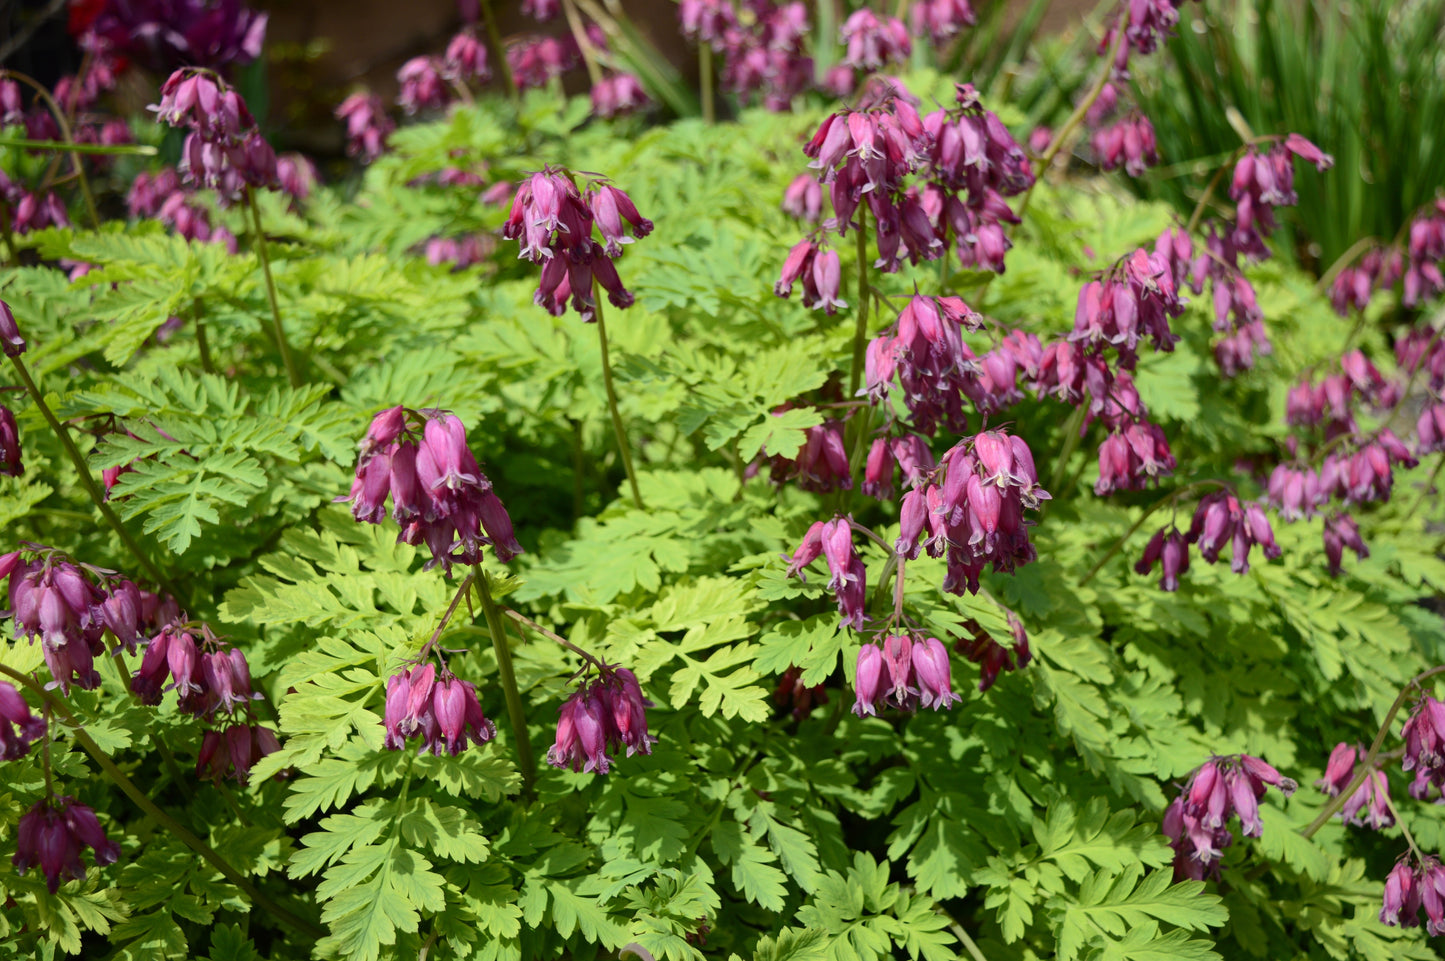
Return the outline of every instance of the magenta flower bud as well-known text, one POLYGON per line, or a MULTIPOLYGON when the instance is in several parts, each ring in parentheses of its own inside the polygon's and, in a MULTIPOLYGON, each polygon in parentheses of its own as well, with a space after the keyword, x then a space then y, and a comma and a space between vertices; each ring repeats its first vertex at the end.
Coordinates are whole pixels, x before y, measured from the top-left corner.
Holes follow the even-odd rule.
POLYGON ((454 756, 459 753, 464 744, 462 737, 467 714, 466 693, 460 682, 452 678, 436 683, 433 698, 433 707, 437 722, 449 753, 454 756))
POLYGON ((1331 752, 1324 777, 1315 783, 1329 796, 1334 797, 1341 793, 1353 778, 1357 752, 1357 748, 1341 741, 1331 752))
POLYGON ((877 705, 881 702, 883 691, 883 652, 876 644, 864 643, 860 649, 856 664, 855 686, 856 698, 853 712, 860 717, 877 714, 877 705))
POLYGON ((926 529, 928 517, 927 493, 930 488, 915 487, 904 494, 900 507, 900 535, 895 543, 895 552, 901 559, 915 559, 919 556, 920 546, 920 538, 926 529))
POLYGON ((38 865, 46 878, 48 888, 52 894, 57 892, 62 879, 85 879, 85 868, 80 856, 83 847, 92 847, 96 865, 112 864, 119 858, 120 848, 106 838, 93 810, 76 802, 72 797, 63 796, 40 800, 21 818, 16 830, 17 850, 11 861, 22 876, 30 868, 38 865))
POLYGON ((1421 867, 1421 875, 1418 885, 1427 921, 1426 930, 1428 935, 1434 937, 1445 933, 1445 869, 1435 857, 1427 857, 1421 867))
POLYGON ((1383 902, 1379 918, 1382 924, 1389 926, 1413 927, 1418 925, 1418 913, 1422 902, 1421 885, 1416 873, 1406 861, 1399 861, 1387 877, 1384 889, 1383 902))
POLYGON ((785 260, 779 280, 775 285, 774 291, 777 296, 785 298, 789 297, 794 283, 806 274, 812 277, 812 264, 817 252, 816 244, 806 239, 793 246, 785 260))
POLYGON ((1262 833, 1262 822, 1259 817, 1258 800, 1247 776, 1237 771, 1232 771, 1224 775, 1231 803, 1241 822, 1242 834, 1247 837, 1259 837, 1262 833))
POLYGON ((952 703, 962 700, 951 688, 951 669, 947 650, 942 643, 935 638, 929 638, 923 642, 915 644, 912 651, 912 667, 918 683, 921 705, 935 710, 948 708, 952 703))
POLYGON ((882 500, 891 496, 895 464, 889 437, 881 436, 872 441, 866 464, 862 491, 867 495, 882 500))
POLYGON ((852 538, 852 531, 849 521, 844 518, 835 518, 824 524, 821 534, 822 549, 831 574, 830 587, 835 590, 846 581, 851 560, 855 555, 852 538))
POLYGON ((524 552, 515 537, 511 521, 501 500, 491 491, 486 491, 479 497, 478 510, 481 524, 491 542, 495 554, 499 562, 506 563, 516 556, 524 552))
POLYGON ((6 406, 0 404, 0 475, 18 477, 23 474, 23 463, 18 428, 13 412, 6 406))
POLYGON ((140 618, 141 599, 139 590, 135 584, 127 580, 116 585, 101 604, 102 616, 106 627, 120 643, 130 650, 134 650, 140 618))
POLYGON ((26 755, 31 742, 44 736, 47 727, 44 719, 31 714, 29 707, 17 690, 8 682, 0 681, 0 760, 15 760, 26 755))
POLYGON ((1333 158, 1307 139, 1295 133, 1289 133, 1284 142, 1284 146, 1293 154, 1310 163, 1315 164, 1318 170, 1322 172, 1333 166, 1333 158))
POLYGON ((1257 796, 1263 796, 1265 785, 1276 786, 1288 798, 1299 787, 1294 780, 1281 775, 1279 771, 1260 758, 1244 754, 1239 757, 1241 766, 1248 776, 1257 796))
POLYGON ((827 523, 820 521, 812 524, 806 533, 799 547, 793 554, 789 560, 788 575, 798 577, 806 583, 806 574, 803 570, 823 553, 823 532, 828 527, 827 523))
POLYGON ((613 672, 613 686, 605 689, 610 690, 612 701, 612 718, 618 739, 627 749, 627 757, 638 753, 651 754, 651 746, 658 739, 648 733, 645 709, 654 705, 644 696, 635 673, 626 668, 616 668, 613 672))
POLYGON ((578 745, 581 755, 577 760, 581 762, 581 771, 605 774, 610 771, 610 760, 606 752, 608 712, 596 693, 588 689, 582 689, 577 704, 575 717, 578 745))
POLYGON ((473 83, 485 83, 491 78, 486 47, 476 36, 466 30, 454 36, 449 42, 444 55, 442 68, 443 76, 452 81, 466 84, 473 83))
POLYGON ((409 115, 428 110, 436 110, 445 106, 451 98, 451 92, 442 78, 442 63, 437 57, 419 56, 406 61, 398 71, 397 78, 400 91, 397 103, 409 115))
POLYGON ((408 734, 401 730, 403 722, 407 716, 407 709, 410 702, 410 680, 408 672, 401 672, 393 675, 388 679, 384 713, 385 738, 384 747, 390 750, 401 750, 408 734))
POLYGON ((813 177, 807 174, 799 174, 785 191, 782 206, 783 211, 793 217, 808 223, 816 223, 821 219, 822 203, 822 193, 821 184, 813 177))
POLYGON ((1150 539, 1140 560, 1136 562, 1134 569, 1137 574, 1144 575, 1148 573, 1156 562, 1162 557, 1167 529, 1161 527, 1150 539))
POLYGON ((830 249, 819 252, 812 260, 812 276, 817 294, 816 302, 810 305, 815 308, 821 307, 829 315, 835 314, 839 308, 846 309, 848 305, 838 297, 841 281, 841 268, 838 252, 830 249))
POLYGON ((1347 547, 1356 552, 1358 558, 1362 560, 1369 556, 1369 551, 1360 535, 1358 525, 1349 514, 1338 514, 1325 520, 1323 532, 1324 547, 1331 575, 1337 577, 1343 573, 1342 561, 1343 550, 1347 547))
POLYGON ((629 73, 620 73, 602 77, 591 87, 590 96, 593 111, 597 116, 607 119, 638 111, 650 104, 651 100, 638 77, 629 73))
POLYGON ((143 704, 156 705, 160 702, 165 682, 169 676, 169 642, 171 635, 170 630, 163 630, 147 643, 143 653, 140 668, 132 677, 131 690, 143 704))
POLYGON ((166 648, 167 665, 173 680, 166 690, 175 689, 179 697, 201 693, 203 689, 199 681, 203 679, 199 669, 199 655, 193 638, 189 633, 182 631, 170 632, 166 648))
POLYGON ((883 642, 882 660, 888 676, 885 689, 889 700, 895 706, 904 710, 914 710, 919 702, 919 692, 915 679, 912 656, 914 644, 907 635, 888 635, 883 642))

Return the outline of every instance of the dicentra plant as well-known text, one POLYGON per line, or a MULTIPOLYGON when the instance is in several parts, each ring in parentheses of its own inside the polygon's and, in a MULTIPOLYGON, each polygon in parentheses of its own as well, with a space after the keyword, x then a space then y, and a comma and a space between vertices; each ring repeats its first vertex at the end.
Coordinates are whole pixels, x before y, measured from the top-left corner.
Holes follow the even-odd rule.
MULTIPOLYGON (((402 127, 364 90, 339 109, 360 166, 345 189, 321 186, 305 158, 275 157, 221 62, 178 69, 157 87, 155 119, 187 131, 180 166, 139 169, 136 146, 87 142, 54 95, 63 129, 40 138, 6 130, 0 340, 11 377, 0 396, 0 564, 10 610, 0 658, 1 945, 23 957, 840 959, 1431 958, 1445 923, 1445 827, 1437 804, 1445 780, 1440 469, 1445 450, 1445 350, 1437 320, 1445 215, 1426 209, 1395 256, 1410 306, 1383 335, 1363 320, 1377 280, 1322 283, 1271 257, 1275 228, 1294 214, 1296 166, 1330 178, 1331 148, 1288 129, 1252 131, 1187 219, 1064 165, 1085 135, 1102 166, 1151 163, 1142 113, 1105 128, 1128 73, 1168 36, 1179 10, 1156 0, 1113 10, 1084 95, 1056 130, 1019 130, 992 91, 931 71, 877 75, 902 48, 968 29, 960 4, 929 3, 914 19, 859 8, 836 27, 856 88, 843 103, 782 85, 815 25, 804 5, 684 3, 686 32, 760 67, 766 105, 727 123, 613 121, 625 83, 584 99, 526 86, 568 47, 500 50, 488 19, 404 74, 402 127), (65 165, 90 175, 99 225, 70 225, 85 196, 65 165), (472 89, 510 58, 500 95, 472 89)), ((603 69, 619 18, 587 1, 535 2, 529 12, 566 18, 577 55, 603 69)), ((47 110, 0 85, 0 109, 47 110)))

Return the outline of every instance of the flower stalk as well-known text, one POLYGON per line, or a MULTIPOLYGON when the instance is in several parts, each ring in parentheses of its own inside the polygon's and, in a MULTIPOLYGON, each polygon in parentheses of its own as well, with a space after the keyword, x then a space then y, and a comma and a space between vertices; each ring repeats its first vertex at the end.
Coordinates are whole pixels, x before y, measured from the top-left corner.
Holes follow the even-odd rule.
POLYGON ((620 412, 611 369, 608 341, 601 298, 594 293, 595 305, 595 321, 598 332, 603 380, 610 415, 619 451, 628 481, 634 506, 639 510, 645 509, 633 464, 627 436, 620 412))
POLYGON ((498 665, 498 672, 505 698, 510 722, 516 742, 519 767, 522 775, 525 795, 530 799, 535 795, 536 768, 526 724, 526 718, 511 658, 506 632, 498 606, 492 596, 489 579, 485 571, 478 565, 473 565, 473 582, 486 619, 498 665))
POLYGON ((855 333, 849 397, 856 396, 862 383, 868 339, 868 303, 869 297, 867 232, 867 208, 860 206, 856 245, 858 266, 858 312, 855 333))
POLYGON ((262 267, 272 317, 273 335, 287 372, 288 380, 293 389, 300 387, 303 382, 284 332, 268 251, 258 205, 253 191, 248 186, 245 199, 250 210, 254 244, 262 267))

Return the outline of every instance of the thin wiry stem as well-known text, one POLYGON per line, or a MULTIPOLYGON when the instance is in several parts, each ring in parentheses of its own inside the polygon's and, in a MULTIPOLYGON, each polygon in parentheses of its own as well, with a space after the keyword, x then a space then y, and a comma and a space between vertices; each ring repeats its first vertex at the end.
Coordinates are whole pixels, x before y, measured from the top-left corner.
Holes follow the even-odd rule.
POLYGON ((250 210, 254 244, 262 267, 272 318, 273 336, 283 361, 292 388, 299 388, 303 383, 284 331, 262 223, 254 192, 249 186, 246 190, 247 202, 250 210))
POLYGON ((636 475, 612 377, 608 341, 599 291, 594 286, 595 322, 598 332, 603 378, 610 416, 623 465, 629 484, 633 503, 638 510, 645 509, 636 475))
POLYGON ((867 207, 860 207, 856 241, 858 278, 858 302, 849 396, 856 396, 862 382, 868 339, 868 308, 869 286, 868 280, 867 217, 867 207))
POLYGON ((487 573, 478 565, 473 565, 473 582, 485 615, 498 665, 498 671, 517 748, 519 767, 522 775, 525 795, 530 798, 534 795, 536 768, 526 724, 526 719, 512 662, 505 628, 498 607, 493 598, 487 573))

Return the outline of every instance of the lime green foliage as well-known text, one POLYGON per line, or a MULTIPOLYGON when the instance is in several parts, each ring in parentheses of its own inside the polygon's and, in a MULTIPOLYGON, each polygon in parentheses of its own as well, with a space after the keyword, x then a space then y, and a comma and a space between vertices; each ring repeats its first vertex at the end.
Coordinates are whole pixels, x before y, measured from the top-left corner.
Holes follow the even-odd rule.
MULTIPOLYGON (((401 132, 349 201, 326 191, 296 215, 265 203, 282 315, 309 382, 286 387, 253 257, 178 242, 151 226, 47 232, 21 242, 99 268, 72 284, 41 266, 0 273, 0 288, 33 345, 27 358, 97 471, 130 463, 110 502, 188 595, 188 610, 242 647, 275 715, 283 746, 225 793, 190 776, 198 731, 172 708, 140 709, 109 658, 103 688, 70 699, 89 730, 155 798, 272 897, 326 930, 315 942, 266 915, 104 783, 61 729, 54 747, 57 780, 97 808, 123 859, 51 895, 0 857, 0 945, 16 956, 537 960, 628 956, 628 944, 663 959, 987 959, 1430 958, 1422 932, 1377 924, 1381 881, 1404 841, 1330 824, 1309 840, 1299 834, 1325 803, 1311 787, 1336 741, 1368 739, 1401 684, 1445 655, 1439 616, 1417 602, 1445 591, 1440 500, 1420 495, 1429 465, 1397 475, 1395 499, 1360 516, 1372 556, 1329 578, 1315 521, 1275 527, 1285 556, 1239 575, 1197 562, 1174 595, 1130 570, 1150 531, 1142 531, 1085 584, 1085 574, 1160 495, 1192 479, 1227 479, 1258 495, 1239 458, 1276 456, 1287 387, 1305 370, 1339 355, 1348 335, 1303 275, 1274 262, 1251 273, 1276 347, 1255 372, 1226 383, 1213 372, 1207 298, 1178 321, 1179 349, 1142 359, 1137 386, 1181 464, 1163 491, 1094 498, 1096 434, 1065 454, 1067 408, 1026 400, 1005 415, 1059 485, 1032 535, 1040 560, 964 599, 941 593, 941 562, 908 564, 905 603, 940 638, 979 630, 1007 643, 1011 609, 1027 628, 1035 662, 978 693, 976 667, 956 656, 953 679, 965 698, 951 712, 858 719, 849 710, 859 636, 842 628, 820 577, 787 579, 785 560, 811 522, 847 511, 891 539, 898 506, 771 485, 765 458, 795 451, 819 410, 771 411, 799 397, 836 397, 851 358, 852 314, 829 318, 771 294, 780 261, 800 231, 776 209, 817 117, 747 113, 736 127, 681 122, 625 140, 572 105, 526 103, 519 129, 508 109, 490 101, 401 132), (454 759, 382 750, 385 683, 431 637, 454 589, 387 525, 358 525, 339 504, 370 415, 395 403, 457 411, 528 552, 505 573, 489 565, 501 602, 642 679, 657 746, 602 777, 541 766, 534 797, 525 797, 510 730, 454 759), (427 265, 413 249, 429 236, 496 229, 505 215, 468 191, 410 182, 448 166, 484 163, 491 179, 512 179, 547 162, 610 175, 658 226, 617 262, 638 305, 608 314, 617 379, 647 510, 622 498, 594 331, 532 306, 535 271, 504 244, 481 265, 455 274, 427 265), (1173 882, 1159 816, 1183 780, 1213 753, 1261 755, 1304 786, 1291 801, 1266 800, 1263 837, 1230 847, 1222 883, 1173 882), (791 665, 829 698, 797 721, 773 700, 777 677, 791 665), (196 320, 205 322, 216 372, 201 372, 196 320), (172 314, 182 321, 163 341, 154 332, 172 314)), ((1002 277, 954 276, 950 288, 996 320, 1046 337, 1069 329, 1080 277, 1153 240, 1170 212, 1090 184, 1040 187, 1002 277)), ((136 567, 85 498, 34 407, 10 394, 21 420, 29 474, 0 484, 9 539, 42 541, 109 569, 136 567)), ((532 745, 546 749, 578 658, 507 621, 532 745)), ((492 718, 506 718, 485 622, 463 603, 440 639, 492 718)), ((0 825, 11 825, 42 790, 39 758, 6 762, 0 825)), ((1401 816, 1431 852, 1445 839, 1439 808, 1402 802, 1401 816)), ((889 294, 938 289, 937 264, 874 279, 889 294)), ((39 664, 38 649, 5 641, 0 661, 25 671, 39 664)), ((868 544, 862 551, 875 588, 885 552, 868 544)), ((978 354, 990 348, 990 328, 968 338, 978 354)))

